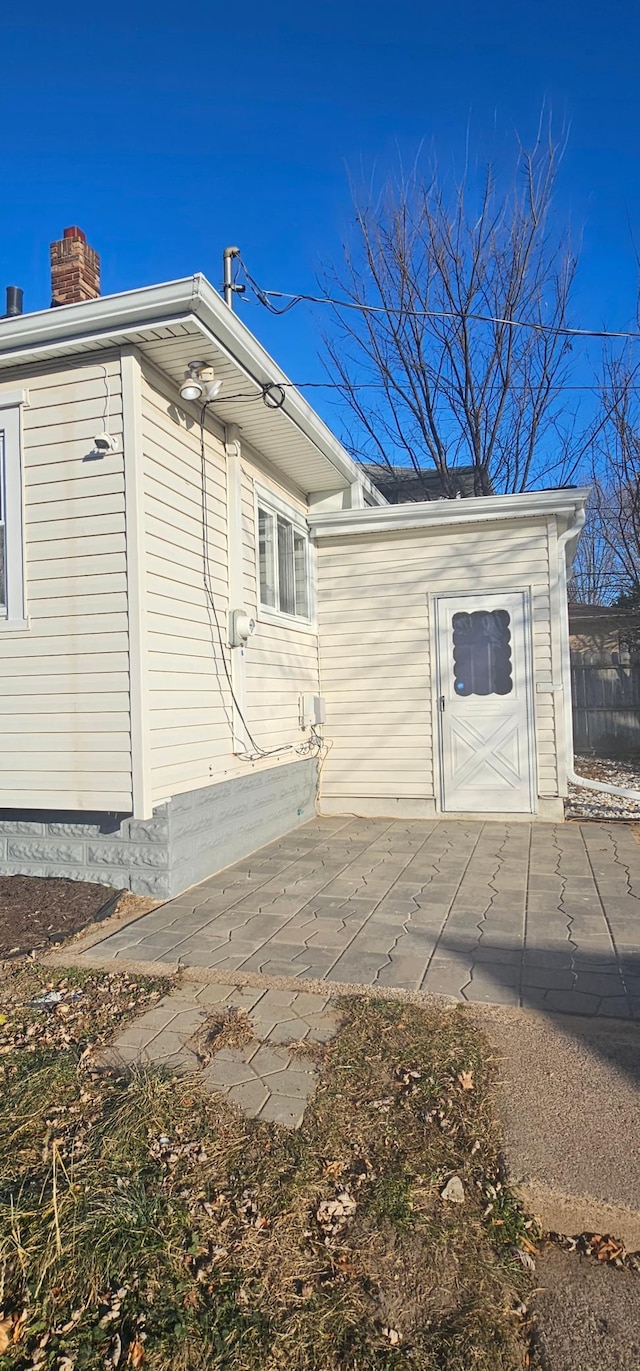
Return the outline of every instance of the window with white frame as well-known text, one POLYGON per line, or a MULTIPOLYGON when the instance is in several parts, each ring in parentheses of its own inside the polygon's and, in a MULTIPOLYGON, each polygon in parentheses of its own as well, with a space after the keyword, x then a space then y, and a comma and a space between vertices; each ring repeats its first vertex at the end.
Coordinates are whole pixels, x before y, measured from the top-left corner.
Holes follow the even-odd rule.
POLYGON ((9 626, 22 623, 24 619, 23 528, 20 435, 20 407, 15 403, 8 405, 0 392, 0 627, 3 623, 9 626))
POLYGON ((262 608, 308 622, 311 617, 309 577, 309 543, 307 531, 302 521, 270 501, 258 496, 258 549, 260 604, 262 608))

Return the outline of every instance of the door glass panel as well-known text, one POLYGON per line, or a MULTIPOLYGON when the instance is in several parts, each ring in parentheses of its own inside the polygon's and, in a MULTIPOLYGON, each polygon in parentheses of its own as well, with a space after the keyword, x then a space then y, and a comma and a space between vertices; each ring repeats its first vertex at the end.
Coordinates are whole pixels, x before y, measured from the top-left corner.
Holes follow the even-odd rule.
POLYGON ((507 695, 513 690, 511 648, 510 615, 505 609, 489 611, 460 612, 453 615, 452 625, 454 679, 454 694, 459 697, 498 695, 507 695))

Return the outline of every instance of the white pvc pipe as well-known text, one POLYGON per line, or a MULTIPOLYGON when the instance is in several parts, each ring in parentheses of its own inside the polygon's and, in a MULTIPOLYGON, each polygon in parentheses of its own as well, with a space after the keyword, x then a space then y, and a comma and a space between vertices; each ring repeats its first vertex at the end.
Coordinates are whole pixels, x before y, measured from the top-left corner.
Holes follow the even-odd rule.
POLYGON ((565 618, 562 648, 562 664, 565 732, 565 743, 567 763, 566 769, 568 781, 574 784, 596 792, 614 795, 640 803, 640 791, 593 780, 579 775, 574 771, 573 714, 572 708, 571 669, 567 583, 567 546, 572 541, 577 541, 584 526, 586 517, 584 505, 575 508, 573 520, 565 531, 558 539, 559 570, 562 611, 565 618))

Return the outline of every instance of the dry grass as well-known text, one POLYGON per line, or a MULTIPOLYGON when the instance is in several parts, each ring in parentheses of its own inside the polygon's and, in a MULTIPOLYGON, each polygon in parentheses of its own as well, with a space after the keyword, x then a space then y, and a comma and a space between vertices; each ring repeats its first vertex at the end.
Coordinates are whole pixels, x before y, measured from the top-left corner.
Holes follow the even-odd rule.
POLYGON ((224 1048, 240 1048, 256 1040, 251 1021, 247 1012, 240 1008, 231 1007, 216 1013, 210 1014, 202 1028, 197 1032, 192 1040, 192 1045, 202 1065, 208 1063, 217 1052, 224 1048))
POLYGON ((320 1087, 298 1133, 247 1121, 218 1097, 204 1095, 194 1082, 137 1072, 125 1079, 92 1076, 78 1047, 7 1055, 0 1115, 0 1251, 4 1272, 5 1338, 16 1335, 3 1360, 14 1371, 143 1366, 151 1371, 478 1371, 516 1371, 525 1366, 527 1273, 520 1257, 531 1230, 501 1179, 498 1136, 491 1113, 491 1067, 484 1044, 462 1012, 428 1011, 398 1003, 358 999, 342 1004, 343 1028, 326 1050, 320 1087), (465 1203, 446 1203, 440 1193, 454 1174, 463 1182, 465 1203))

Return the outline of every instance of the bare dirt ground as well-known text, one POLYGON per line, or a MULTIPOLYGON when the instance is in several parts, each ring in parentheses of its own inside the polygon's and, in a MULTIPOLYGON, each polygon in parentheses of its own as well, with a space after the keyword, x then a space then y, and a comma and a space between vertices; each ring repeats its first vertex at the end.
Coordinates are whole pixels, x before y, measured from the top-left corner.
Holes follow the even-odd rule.
POLYGON ((0 959, 43 949, 63 941, 95 921, 97 917, 112 913, 120 893, 109 886, 60 878, 46 878, 15 875, 0 878, 0 959))

